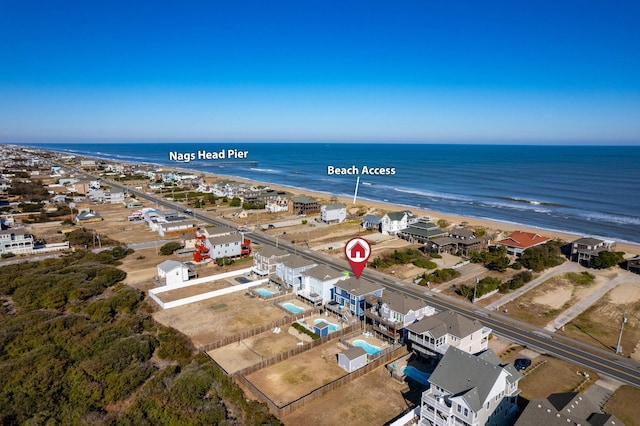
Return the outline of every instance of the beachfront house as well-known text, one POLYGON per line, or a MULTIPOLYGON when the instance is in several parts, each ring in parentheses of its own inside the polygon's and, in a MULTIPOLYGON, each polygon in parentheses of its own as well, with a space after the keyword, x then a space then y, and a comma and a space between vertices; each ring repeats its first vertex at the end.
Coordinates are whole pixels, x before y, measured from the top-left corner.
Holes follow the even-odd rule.
POLYGON ((425 242, 424 249, 429 252, 440 254, 444 253, 459 254, 466 256, 473 252, 488 250, 488 240, 483 238, 477 238, 475 231, 463 228, 455 228, 448 232, 448 236, 441 236, 433 238, 425 242))
POLYGON ((477 356, 450 346, 429 378, 429 388, 424 391, 421 398, 421 404, 419 426, 442 426, 457 425, 480 426, 486 425, 499 426, 512 425, 518 413, 517 398, 519 393, 518 384, 521 376, 512 364, 501 364, 500 360, 494 352, 489 349, 477 356))
POLYGON ((320 212, 320 205, 317 200, 310 196, 304 195, 298 196, 293 196, 289 198, 288 203, 288 210, 290 214, 303 215, 314 214, 320 212))
POLYGON ((640 274, 640 256, 636 256, 636 257, 626 260, 625 265, 627 270, 634 273, 640 274))
POLYGON ((408 211, 393 212, 385 214, 381 219, 380 228, 381 233, 387 235, 396 235, 400 231, 405 229, 411 224, 415 223, 417 219, 411 212, 407 210, 408 211))
POLYGON ((334 285, 332 293, 332 301, 326 304, 325 308, 339 315, 342 315, 348 318, 352 317, 363 318, 365 309, 365 298, 370 295, 382 297, 384 287, 381 285, 368 280, 351 277, 345 280, 337 281, 334 285))
POLYGON ((300 289, 296 291, 297 295, 315 305, 322 305, 332 300, 332 290, 337 282, 349 278, 344 273, 324 265, 318 265, 306 270, 301 273, 302 280, 300 289))
POLYGON ((157 276, 161 284, 169 286, 182 284, 184 282, 196 277, 196 274, 186 265, 184 263, 172 260, 167 260, 157 265, 157 276))
POLYGON ((524 251, 529 248, 541 245, 551 240, 550 238, 534 233, 519 231, 514 231, 506 238, 495 243, 496 248, 504 246, 507 250, 507 254, 515 256, 521 256, 524 251))
POLYGON ((380 232, 381 232, 381 225, 382 217, 374 215, 366 215, 363 217, 362 226, 363 228, 369 230, 374 230, 380 232))
POLYGON ((410 350, 418 355, 435 361, 445 353, 449 347, 454 347, 472 354, 478 353, 487 349, 491 329, 483 326, 480 322, 468 318, 451 311, 443 311, 435 315, 425 317, 421 320, 406 327, 406 341, 410 350))
POLYGON ((12 253, 16 255, 21 254, 27 254, 32 252, 34 247, 34 239, 33 235, 22 229, 9 229, 5 230, 0 230, 0 254, 12 253))
POLYGON ((387 292, 381 297, 373 296, 369 296, 365 299, 366 307, 365 315, 367 323, 379 336, 395 343, 402 339, 405 327, 427 316, 435 315, 435 308, 418 299, 394 292, 387 292))
POLYGON ((425 243, 434 238, 442 237, 447 235, 447 232, 441 229, 435 224, 425 219, 420 219, 397 232, 397 236, 410 242, 421 243, 425 243))
POLYGON ((614 241, 609 241, 593 238, 584 237, 576 240, 571 243, 571 250, 570 259, 575 262, 577 262, 588 267, 592 258, 598 256, 601 251, 613 251, 616 245, 614 241))
POLYGON ((623 426, 623 423, 613 415, 602 412, 596 404, 589 398, 582 393, 577 392, 554 393, 545 398, 535 399, 529 402, 516 421, 514 426, 537 426, 541 425, 550 426, 582 425, 589 426, 623 426))
POLYGON ((320 212, 320 218, 322 222, 329 223, 341 223, 345 221, 347 216, 346 207, 343 203, 335 203, 334 204, 322 205, 320 212))
POLYGON ((275 274, 277 265, 282 262, 287 257, 291 255, 289 253, 281 249, 274 247, 266 246, 259 250, 254 252, 252 272, 255 276, 262 278, 275 274))
POLYGON ((338 365, 348 372, 350 373, 360 368, 365 366, 367 362, 367 353, 360 347, 352 347, 337 354, 338 365))
POLYGON ((276 271, 275 275, 270 277, 271 282, 286 289, 292 289, 296 291, 300 290, 302 283, 302 273, 317 265, 313 261, 297 256, 289 256, 276 265, 276 271))

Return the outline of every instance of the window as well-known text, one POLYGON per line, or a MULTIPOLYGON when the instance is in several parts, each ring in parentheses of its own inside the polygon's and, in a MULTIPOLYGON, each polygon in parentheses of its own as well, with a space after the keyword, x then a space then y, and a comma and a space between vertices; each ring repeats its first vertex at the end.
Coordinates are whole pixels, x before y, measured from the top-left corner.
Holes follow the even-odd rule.
POLYGON ((469 412, 467 408, 464 408, 464 416, 468 416, 469 412))
POLYGON ((460 413, 462 412, 461 405, 457 404, 457 412, 460 413))

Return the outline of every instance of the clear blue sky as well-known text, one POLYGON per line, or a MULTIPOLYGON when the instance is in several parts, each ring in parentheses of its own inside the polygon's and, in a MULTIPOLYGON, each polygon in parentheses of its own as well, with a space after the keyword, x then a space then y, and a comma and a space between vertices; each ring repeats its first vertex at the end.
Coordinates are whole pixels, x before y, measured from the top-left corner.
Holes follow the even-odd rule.
POLYGON ((0 142, 37 141, 85 141, 350 140, 450 142, 640 143, 640 4, 632 1, 400 1, 187 1, 181 2, 0 0, 0 142))

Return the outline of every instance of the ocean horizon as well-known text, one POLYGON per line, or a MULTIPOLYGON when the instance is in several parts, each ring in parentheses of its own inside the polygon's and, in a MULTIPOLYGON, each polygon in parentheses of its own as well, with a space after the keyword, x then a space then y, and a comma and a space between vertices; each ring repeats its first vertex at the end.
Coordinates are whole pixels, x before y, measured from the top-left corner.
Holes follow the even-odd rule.
POLYGON ((298 143, 244 142, 212 143, 23 143, 19 145, 117 161, 168 166, 224 176, 241 178, 340 196, 353 196, 356 182, 356 175, 328 175, 327 166, 339 168, 364 167, 394 169, 394 174, 380 175, 360 175, 359 198, 475 218, 488 219, 542 229, 640 244, 640 187, 639 183, 640 146, 456 144, 384 143, 298 143), (217 152, 230 149, 249 152, 242 165, 234 165, 214 160, 171 161, 169 153, 217 152))

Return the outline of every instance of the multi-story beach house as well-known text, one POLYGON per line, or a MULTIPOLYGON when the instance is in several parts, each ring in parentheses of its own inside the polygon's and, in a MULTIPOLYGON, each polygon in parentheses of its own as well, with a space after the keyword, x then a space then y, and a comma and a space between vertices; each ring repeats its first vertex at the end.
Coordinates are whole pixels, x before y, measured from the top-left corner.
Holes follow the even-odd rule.
POLYGON ((427 316, 434 315, 436 312, 434 307, 428 305, 423 301, 399 293, 391 292, 387 292, 382 297, 372 296, 368 296, 365 300, 366 307, 365 314, 366 321, 373 331, 382 337, 394 343, 400 341, 403 337, 403 333, 406 327, 427 316))
POLYGON ((326 223, 341 223, 345 221, 347 216, 346 207, 343 203, 335 203, 334 204, 322 205, 320 212, 320 220, 326 223))
POLYGON ((157 265, 157 276, 161 283, 168 286, 177 285, 196 277, 195 272, 189 268, 189 266, 181 262, 171 260, 167 260, 157 265))
POLYGON ((365 310, 365 298, 370 295, 382 297, 384 286, 364 279, 358 279, 354 277, 349 278, 335 283, 332 294, 332 301, 324 305, 327 309, 339 315, 347 314, 358 318, 363 318, 365 310))
POLYGON ((289 253, 281 249, 274 247, 267 246, 254 252, 252 273, 256 276, 262 278, 275 274, 277 265, 283 262, 286 257, 290 256, 289 253))
POLYGON ((551 240, 550 238, 534 233, 519 231, 514 231, 506 238, 495 243, 496 248, 497 247, 505 246, 509 255, 517 256, 521 256, 526 249, 543 244, 551 240))
POLYGON ((20 254, 27 254, 32 252, 34 247, 34 236, 22 229, 8 229, 6 230, 0 230, 0 254, 12 253, 17 255, 20 254))
POLYGON ((275 285, 279 285, 286 289, 292 289, 296 292, 301 289, 302 283, 302 273, 317 265, 313 261, 297 256, 289 256, 276 265, 276 274, 270 277, 270 279, 275 285))
POLYGON ((419 355, 435 360, 439 358, 451 347, 455 347, 463 351, 473 354, 478 353, 487 349, 491 329, 483 326, 480 322, 468 318, 451 311, 443 311, 435 315, 426 317, 406 327, 407 334, 406 339, 410 350, 419 355))
POLYGON ((251 251, 250 242, 242 233, 231 234, 211 237, 206 239, 205 242, 209 258, 213 260, 226 257, 230 258, 243 257, 250 255, 251 251))
POLYGON ((448 236, 442 236, 431 239, 425 243, 425 249, 430 252, 439 254, 446 253, 450 253, 454 254, 459 253, 466 256, 473 252, 486 250, 488 247, 488 239, 481 238, 477 238, 475 231, 463 228, 455 228, 448 232, 448 236))
POLYGON ((575 262, 588 266, 592 258, 598 256, 599 253, 603 251, 613 251, 616 245, 614 241, 607 241, 595 238, 584 237, 576 240, 571 243, 571 250, 570 259, 575 262))
POLYGON ((512 425, 518 413, 517 398, 519 393, 518 384, 521 376, 511 364, 501 364, 499 358, 490 350, 474 355, 450 346, 429 378, 429 388, 424 391, 421 398, 421 404, 419 426, 449 426, 453 425, 468 426, 501 426, 512 425))
POLYGON ((387 235, 396 235, 400 231, 405 229, 411 224, 415 223, 418 219, 409 211, 402 211, 398 212, 393 212, 385 214, 381 219, 380 224, 380 233, 387 235))
POLYGON ((332 300, 332 290, 337 282, 347 279, 348 276, 339 271, 324 265, 318 265, 304 271, 301 274, 302 279, 300 288, 296 291, 297 295, 315 305, 322 305, 332 300))
POLYGON ((293 196, 289 199, 288 203, 289 213, 299 215, 305 215, 318 213, 320 210, 320 205, 317 200, 310 196, 304 195, 298 196, 293 196))
POLYGON ((411 242, 421 243, 425 243, 434 238, 446 236, 447 232, 441 229, 435 224, 425 219, 418 219, 417 221, 409 225, 405 228, 397 232, 397 236, 411 242))

